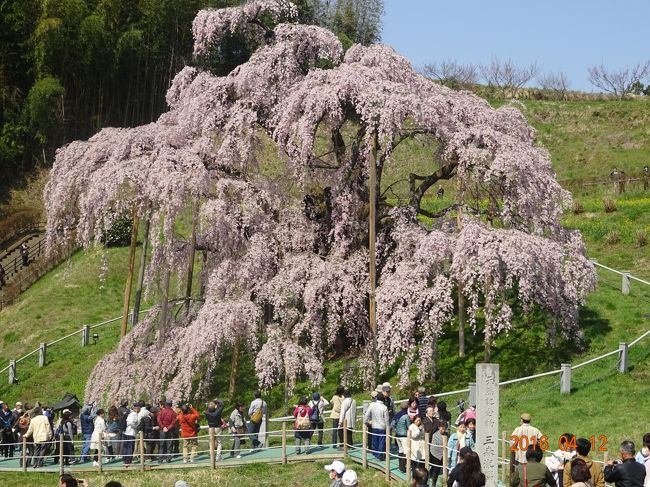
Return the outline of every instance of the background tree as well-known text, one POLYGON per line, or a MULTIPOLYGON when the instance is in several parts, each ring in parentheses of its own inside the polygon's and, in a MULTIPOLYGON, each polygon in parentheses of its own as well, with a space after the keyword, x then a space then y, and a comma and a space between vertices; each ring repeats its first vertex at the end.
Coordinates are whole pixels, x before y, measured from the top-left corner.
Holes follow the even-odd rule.
POLYGON ((557 72, 548 72, 543 74, 538 77, 538 82, 541 88, 547 90, 551 91, 556 94, 557 97, 562 100, 566 100, 570 85, 570 81, 565 72, 559 71, 557 72))
POLYGON ((422 68, 422 74, 444 85, 454 89, 469 89, 473 85, 477 83, 478 79, 479 67, 473 63, 461 64, 454 60, 448 60, 439 62, 429 63, 422 68))
POLYGON ((613 94, 620 99, 632 92, 634 86, 645 81, 650 73, 650 61, 646 61, 630 67, 626 67, 619 69, 609 69, 602 65, 598 65, 588 68, 588 79, 591 84, 602 90, 613 94))
POLYGON ((346 52, 336 36, 323 28, 290 23, 299 15, 294 5, 284 1, 252 0, 238 8, 200 11, 193 23, 195 55, 203 56, 233 32, 257 46, 249 60, 223 77, 193 66, 180 70, 166 96, 170 109, 154 123, 127 129, 105 129, 87 141, 74 142, 59 150, 45 196, 48 210, 47 242, 53 251, 73 240, 90 246, 119 215, 132 212, 151 221, 152 251, 146 281, 162 288, 162 302, 93 370, 86 391, 86 399, 165 395, 175 399, 208 393, 212 372, 226 350, 240 346, 256 353, 256 376, 263 388, 284 382, 287 395, 300 376, 322 383, 325 354, 338 341, 360 352, 356 367, 366 383, 375 379, 375 362, 383 369, 400 363, 403 384, 415 367, 420 381, 430 372, 429 350, 453 317, 453 295, 460 285, 466 298, 468 323, 483 336, 487 358, 494 337, 512 328, 513 307, 548 312, 547 325, 569 339, 580 337, 576 310, 596 281, 593 267, 586 257, 579 234, 565 230, 558 220, 571 199, 555 180, 548 153, 535 144, 534 131, 518 111, 507 105, 496 110, 476 96, 437 85, 416 73, 408 62, 388 47, 355 45, 346 52), (413 138, 438 150, 426 175, 411 175, 409 201, 398 205, 381 196, 375 201, 377 236, 377 335, 369 327, 369 180, 373 169, 379 196, 385 169, 405 141, 413 138), (191 254, 190 239, 178 234, 176 222, 198 205, 201 210, 195 248, 208 255, 200 278, 205 285, 205 299, 177 318, 169 312, 170 275, 184 276, 191 254), (422 203, 436 182, 454 178, 475 191, 476 205, 463 204, 462 228, 456 228, 458 202, 434 215, 422 203), (268 177, 271 167, 280 177, 268 177))
POLYGON ((517 65, 512 59, 503 60, 494 55, 490 63, 480 67, 481 75, 486 84, 500 90, 503 96, 516 98, 519 90, 532 80, 537 74, 539 70, 536 62, 525 66, 517 65))

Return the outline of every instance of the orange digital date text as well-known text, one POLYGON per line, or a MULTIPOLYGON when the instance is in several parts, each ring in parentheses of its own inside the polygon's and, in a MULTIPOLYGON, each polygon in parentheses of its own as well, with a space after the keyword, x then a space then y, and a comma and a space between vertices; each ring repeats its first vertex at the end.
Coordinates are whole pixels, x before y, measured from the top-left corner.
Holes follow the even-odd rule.
MULTIPOLYGON (((512 452, 521 451, 526 451, 532 445, 538 445, 542 451, 546 451, 552 448, 546 435, 540 437, 534 436, 529 436, 510 435, 511 446, 510 449, 512 452)), ((607 435, 602 435, 598 436, 592 435, 588 438, 591 444, 591 450, 603 452, 607 451, 607 435)), ((576 449, 576 437, 570 439, 565 436, 560 436, 557 441, 557 449, 564 451, 572 451, 576 449)))

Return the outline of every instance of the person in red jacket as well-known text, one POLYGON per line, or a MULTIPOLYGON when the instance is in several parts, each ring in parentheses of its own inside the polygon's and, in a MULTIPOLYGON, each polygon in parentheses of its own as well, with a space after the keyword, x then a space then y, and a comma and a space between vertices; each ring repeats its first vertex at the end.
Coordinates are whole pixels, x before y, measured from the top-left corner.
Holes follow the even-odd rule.
POLYGON ((165 462, 170 463, 173 450, 173 442, 176 435, 177 416, 175 412, 172 408, 172 401, 168 399, 158 415, 157 420, 160 430, 161 448, 160 463, 165 462))
POLYGON ((181 407, 181 411, 178 415, 178 423, 180 427, 180 435, 183 440, 182 451, 184 463, 188 463, 188 458, 190 463, 193 463, 197 453, 198 445, 197 434, 199 414, 197 410, 190 404, 186 404, 181 407), (191 456, 189 451, 191 448, 191 456))

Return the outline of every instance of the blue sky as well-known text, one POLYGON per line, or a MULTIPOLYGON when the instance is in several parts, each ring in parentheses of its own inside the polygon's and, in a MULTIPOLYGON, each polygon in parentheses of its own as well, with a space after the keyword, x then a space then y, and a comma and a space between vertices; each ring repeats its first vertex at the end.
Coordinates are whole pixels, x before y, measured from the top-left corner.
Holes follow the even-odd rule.
POLYGON ((477 0, 385 0, 382 42, 391 46, 408 58, 417 69, 427 62, 451 59, 464 63, 487 64, 494 55, 504 59, 510 58, 519 64, 527 64, 536 61, 544 71, 564 71, 571 81, 571 89, 596 91, 587 80, 587 67, 602 63, 609 68, 621 68, 650 58, 650 0, 563 0, 524 1, 502 0, 483 1, 477 0))

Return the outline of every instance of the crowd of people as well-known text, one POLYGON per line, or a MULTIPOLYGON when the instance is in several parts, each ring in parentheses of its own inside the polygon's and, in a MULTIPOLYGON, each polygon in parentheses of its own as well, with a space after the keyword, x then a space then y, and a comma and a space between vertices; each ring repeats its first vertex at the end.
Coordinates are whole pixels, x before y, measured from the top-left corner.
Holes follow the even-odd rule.
MULTIPOLYGON (((143 444, 142 454, 146 461, 169 462, 178 455, 186 463, 193 463, 197 457, 199 429, 203 418, 213 433, 208 437, 214 441, 215 461, 221 461, 226 438, 232 439, 229 456, 241 458, 241 444, 250 438, 253 452, 264 445, 259 436, 268 414, 267 405, 259 391, 254 391, 254 398, 247 406, 238 400, 229 415, 225 413, 224 401, 216 399, 208 403, 203 415, 190 403, 177 404, 163 398, 155 406, 141 401, 111 405, 106 411, 95 404, 85 404, 74 419, 70 409, 63 409, 56 421, 51 408, 17 402, 14 407, 0 401, 0 455, 10 459, 25 445, 27 466, 40 469, 48 456, 55 464, 59 459, 58 445, 63 445, 63 460, 66 465, 91 461, 98 467, 100 458, 107 463, 119 457, 127 468, 132 462, 138 445, 143 444), (81 448, 76 456, 73 438, 80 433, 82 439, 81 448), (135 442, 141 434, 143 442, 135 442)), ((367 427, 368 451, 382 462, 386 454, 397 455, 399 470, 405 473, 410 462, 413 486, 436 486, 446 464, 448 470, 447 487, 482 487, 485 482, 478 455, 474 450, 476 439, 477 412, 474 405, 467 409, 459 402, 460 413, 453 422, 446 404, 419 387, 408 400, 401 401, 397 412, 390 383, 382 383, 371 392, 369 402, 364 405, 363 422, 367 427)), ((637 452, 632 441, 624 441, 620 447, 620 460, 611 460, 604 466, 589 457, 592 441, 566 433, 559 439, 560 448, 544 458, 541 431, 533 425, 531 414, 521 413, 520 424, 511 435, 517 438, 537 438, 526 449, 516 448, 511 457, 510 487, 605 487, 605 483, 615 483, 617 487, 650 487, 650 432, 644 435, 642 449, 637 452)), ((346 388, 340 385, 329 401, 318 392, 300 398, 293 412, 296 455, 311 454, 314 444, 323 445, 326 431, 331 431, 331 445, 335 448, 352 447, 357 415, 357 402, 346 388)), ((356 473, 337 460, 326 467, 332 479, 331 487, 357 486, 356 473)))

